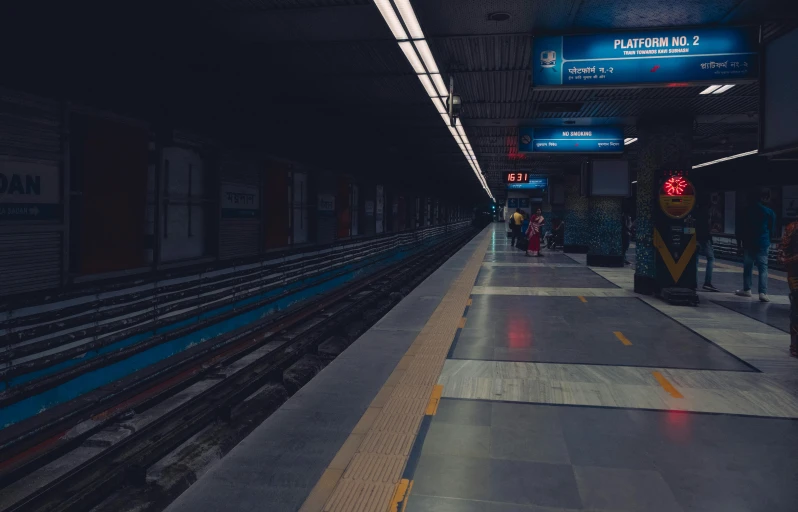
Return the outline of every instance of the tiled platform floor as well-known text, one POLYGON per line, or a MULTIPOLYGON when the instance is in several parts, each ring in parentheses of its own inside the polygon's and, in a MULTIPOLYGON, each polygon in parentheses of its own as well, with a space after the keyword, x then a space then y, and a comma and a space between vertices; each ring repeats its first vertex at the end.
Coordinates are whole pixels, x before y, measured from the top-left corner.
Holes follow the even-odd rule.
MULTIPOLYGON (((623 365, 653 367, 753 371, 750 367, 735 357, 634 297, 596 298, 581 300, 577 297, 557 297, 490 295, 474 296, 466 325, 458 337, 452 357, 458 359, 623 365), (629 346, 620 341, 616 333, 621 333, 629 346)), ((586 272, 593 272, 586 268, 581 268, 586 272)))
POLYGON ((798 494, 793 480, 798 471, 798 420, 778 420, 739 416, 611 408, 562 406, 444 399, 427 434, 407 512, 574 510, 691 512, 745 510, 792 511, 798 494))
MULTIPOLYGON (((788 335, 761 320, 761 306, 728 294, 703 294, 698 308, 677 307, 633 293, 633 268, 586 268, 584 256, 549 252, 545 258, 528 258, 508 245, 502 224, 496 223, 443 266, 314 379, 173 505, 170 511, 236 510, 378 512, 391 510, 451 512, 612 512, 795 511, 798 489, 798 361, 787 356, 788 335), (434 364, 417 366, 422 382, 403 391, 401 384, 424 357, 434 364), (383 415, 385 406, 394 398, 407 401, 405 413, 383 415)), ((771 324, 788 300, 774 285, 767 319, 771 324)), ((738 280, 734 267, 717 273, 738 280)))

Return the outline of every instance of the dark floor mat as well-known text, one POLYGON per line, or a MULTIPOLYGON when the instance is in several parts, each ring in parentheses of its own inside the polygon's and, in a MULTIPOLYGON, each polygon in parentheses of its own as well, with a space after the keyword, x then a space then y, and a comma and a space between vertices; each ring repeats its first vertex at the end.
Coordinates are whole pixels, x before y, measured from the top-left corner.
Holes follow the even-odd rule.
POLYGON ((755 371, 751 366, 636 298, 588 297, 584 303, 576 297, 474 295, 468 312, 466 327, 460 332, 452 354, 453 359, 467 359, 578 364, 622 365, 652 367, 739 371, 755 371), (616 333, 620 333, 630 344, 625 344, 616 333))
POLYGON ((719 305, 785 332, 789 332, 789 305, 769 303, 764 303, 753 300, 749 302, 725 301, 712 300, 711 302, 719 305))

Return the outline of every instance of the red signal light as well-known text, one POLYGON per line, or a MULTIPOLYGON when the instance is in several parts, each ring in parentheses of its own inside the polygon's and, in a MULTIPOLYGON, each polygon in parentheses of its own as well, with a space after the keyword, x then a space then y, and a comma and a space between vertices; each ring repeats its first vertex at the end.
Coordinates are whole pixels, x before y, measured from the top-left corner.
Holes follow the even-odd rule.
POLYGON ((664 184, 663 188, 666 194, 672 196, 678 196, 683 194, 687 187, 687 181, 683 178, 677 176, 669 178, 664 184))

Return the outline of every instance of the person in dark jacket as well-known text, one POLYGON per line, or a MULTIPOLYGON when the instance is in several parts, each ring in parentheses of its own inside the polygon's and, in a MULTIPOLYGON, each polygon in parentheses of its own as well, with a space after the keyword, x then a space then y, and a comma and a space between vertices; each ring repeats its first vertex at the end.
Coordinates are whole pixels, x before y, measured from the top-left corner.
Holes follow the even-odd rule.
MULTIPOLYGON (((711 222, 708 205, 700 205, 696 213, 696 237, 699 250, 699 254, 705 255, 707 261, 703 289, 712 292, 716 292, 720 291, 712 284, 713 271, 715 258, 711 232, 711 222)), ((697 265, 700 258, 696 258, 697 265)))
POLYGON ((751 297, 752 275, 754 265, 756 265, 759 273, 759 299, 763 302, 770 302, 768 295, 768 252, 775 226, 775 212, 766 206, 770 198, 769 191, 763 189, 760 193, 759 200, 747 210, 745 235, 743 241, 744 258, 743 289, 735 291, 738 296, 751 297))

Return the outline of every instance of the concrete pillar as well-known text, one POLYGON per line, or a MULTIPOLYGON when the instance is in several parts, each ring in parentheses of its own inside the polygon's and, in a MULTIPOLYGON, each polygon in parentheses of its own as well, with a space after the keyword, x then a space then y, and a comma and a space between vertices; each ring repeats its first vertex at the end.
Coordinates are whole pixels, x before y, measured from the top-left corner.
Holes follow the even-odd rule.
POLYGON ((636 211, 636 269, 634 279, 634 289, 636 293, 653 294, 656 290, 656 269, 655 250, 653 244, 653 217, 657 204, 656 189, 664 172, 679 170, 690 171, 690 156, 692 145, 692 130, 693 122, 692 117, 652 116, 641 120, 638 124, 637 198, 636 211))

